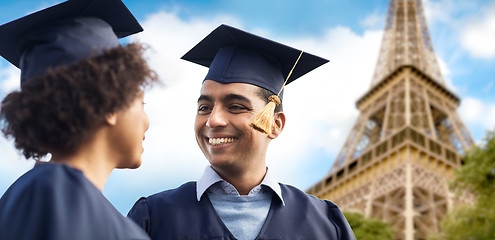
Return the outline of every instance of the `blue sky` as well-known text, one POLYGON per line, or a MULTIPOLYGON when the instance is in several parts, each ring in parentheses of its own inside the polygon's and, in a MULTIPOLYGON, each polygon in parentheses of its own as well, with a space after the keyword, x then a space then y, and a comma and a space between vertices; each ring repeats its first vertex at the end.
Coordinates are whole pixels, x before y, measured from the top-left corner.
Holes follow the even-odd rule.
MULTIPOLYGON (((159 0, 123 0, 145 28, 144 32, 125 40, 142 42, 150 46, 148 57, 150 63, 160 76, 164 84, 146 93, 146 107, 151 123, 144 145, 143 166, 137 170, 115 170, 110 177, 103 192, 120 212, 125 213, 139 197, 177 186, 186 181, 197 180, 207 163, 195 142, 193 128, 196 100, 206 69, 180 60, 181 56, 218 25, 224 23, 253 32, 330 59, 329 63, 306 75, 286 88, 284 107, 288 120, 284 133, 270 145, 266 163, 280 181, 305 189, 320 179, 327 173, 344 142, 359 113, 355 108, 355 102, 369 87, 378 55, 388 4, 387 0, 313 0, 303 1, 263 0, 237 1, 217 0, 201 1, 183 0, 179 1, 159 0)), ((495 9, 495 1, 443 0, 427 0, 423 2, 431 37, 447 86, 462 99, 458 112, 476 142, 481 142, 485 131, 495 127, 495 9)), ((4 192, 13 181, 33 166, 31 161, 26 161, 13 149, 13 142, 0 138, 0 195, 4 192)), ((3 0, 0 4, 0 24, 61 1, 3 0)), ((18 87, 19 72, 2 58, 0 64, 0 98, 18 87)))

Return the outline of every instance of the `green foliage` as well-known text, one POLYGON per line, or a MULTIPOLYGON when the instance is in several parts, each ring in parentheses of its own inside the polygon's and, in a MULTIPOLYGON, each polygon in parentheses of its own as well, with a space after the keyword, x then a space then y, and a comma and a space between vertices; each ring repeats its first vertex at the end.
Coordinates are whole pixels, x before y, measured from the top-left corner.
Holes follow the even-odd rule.
POLYGON ((394 236, 394 229, 388 224, 380 220, 376 219, 369 219, 365 218, 363 214, 352 212, 343 212, 353 231, 355 235, 357 240, 392 240, 394 236))
POLYGON ((485 138, 484 146, 476 146, 468 152, 464 160, 465 164, 456 174, 456 177, 452 185, 457 190, 469 190, 478 197, 481 201, 489 200, 485 198, 493 199, 495 195, 495 132, 488 132, 485 138))
POLYGON ((428 237, 428 240, 491 240, 495 239, 495 216, 494 212, 495 208, 495 204, 491 204, 492 206, 481 207, 478 205, 472 206, 466 205, 460 206, 449 212, 443 220, 441 224, 443 231, 440 233, 428 237))
POLYGON ((477 146, 470 150, 464 159, 465 164, 456 174, 455 178, 451 185, 456 191, 459 194, 467 190, 475 195, 477 200, 474 205, 466 205, 457 207, 448 213, 441 223, 442 229, 441 233, 429 236, 428 240, 438 240, 442 239, 451 240, 491 240, 495 239, 495 132, 487 132, 483 146, 477 146))

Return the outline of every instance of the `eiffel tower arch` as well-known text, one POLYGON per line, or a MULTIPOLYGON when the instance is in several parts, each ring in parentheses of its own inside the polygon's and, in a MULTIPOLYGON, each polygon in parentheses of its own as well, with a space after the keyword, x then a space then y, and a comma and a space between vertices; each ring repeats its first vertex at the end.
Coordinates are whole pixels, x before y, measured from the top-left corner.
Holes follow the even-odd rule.
POLYGON ((421 0, 390 0, 387 19, 379 56, 370 88, 356 103, 360 113, 332 167, 326 176, 306 191, 310 194, 335 202, 343 210, 358 211, 369 217, 379 218, 391 224, 396 231, 395 239, 414 240, 426 239, 428 233, 440 231, 439 223, 443 216, 460 201, 471 202, 470 198, 456 199, 448 189, 447 180, 453 178, 453 171, 462 165, 461 156, 473 143, 471 136, 463 124, 456 110, 460 103, 460 99, 446 87, 441 74, 429 35, 421 0))

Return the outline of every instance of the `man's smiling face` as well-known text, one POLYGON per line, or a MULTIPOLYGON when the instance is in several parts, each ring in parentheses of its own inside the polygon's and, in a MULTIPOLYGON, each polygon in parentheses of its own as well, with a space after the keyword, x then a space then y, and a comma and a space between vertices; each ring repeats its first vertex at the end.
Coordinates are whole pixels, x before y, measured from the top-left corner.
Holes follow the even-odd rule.
POLYGON ((249 124, 254 115, 260 111, 267 103, 259 97, 259 87, 250 84, 240 83, 230 83, 226 84, 220 83, 210 80, 203 81, 200 97, 198 99, 198 105, 195 126, 196 139, 200 148, 210 163, 216 170, 234 172, 243 171, 258 165, 264 166, 266 151, 270 138, 265 134, 259 132, 250 127, 249 124))

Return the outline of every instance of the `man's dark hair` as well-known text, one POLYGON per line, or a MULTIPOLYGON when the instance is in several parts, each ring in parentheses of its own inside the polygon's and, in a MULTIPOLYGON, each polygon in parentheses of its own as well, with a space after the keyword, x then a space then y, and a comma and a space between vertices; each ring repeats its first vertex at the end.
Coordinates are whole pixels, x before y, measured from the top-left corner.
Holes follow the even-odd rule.
POLYGON ((104 54, 85 59, 73 65, 67 66, 59 66, 48 70, 44 74, 33 76, 22 85, 20 91, 15 91, 6 96, 1 104, 0 115, 1 130, 7 138, 13 137, 15 146, 27 159, 31 158, 38 160, 50 152, 71 153, 77 149, 83 141, 92 135, 95 129, 103 124, 107 115, 126 108, 140 93, 142 88, 158 81, 156 74, 149 67, 142 55, 144 50, 142 45, 133 43, 126 46, 121 46, 105 51, 104 54))

